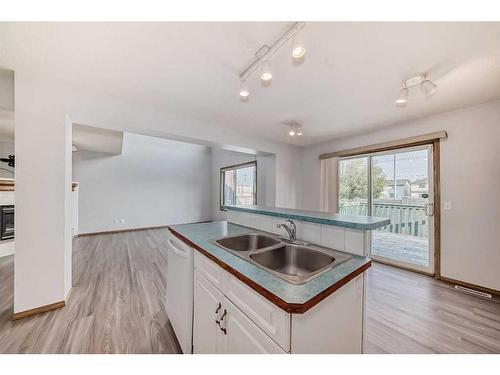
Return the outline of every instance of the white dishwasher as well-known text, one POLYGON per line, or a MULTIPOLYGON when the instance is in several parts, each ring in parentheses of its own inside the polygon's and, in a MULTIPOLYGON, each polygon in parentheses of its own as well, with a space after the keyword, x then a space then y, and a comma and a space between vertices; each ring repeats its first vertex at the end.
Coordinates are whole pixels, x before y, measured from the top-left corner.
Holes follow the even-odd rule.
POLYGON ((192 353, 193 302, 193 249, 177 238, 169 231, 167 262, 167 285, 166 308, 168 316, 179 343, 184 354, 188 354, 192 353))

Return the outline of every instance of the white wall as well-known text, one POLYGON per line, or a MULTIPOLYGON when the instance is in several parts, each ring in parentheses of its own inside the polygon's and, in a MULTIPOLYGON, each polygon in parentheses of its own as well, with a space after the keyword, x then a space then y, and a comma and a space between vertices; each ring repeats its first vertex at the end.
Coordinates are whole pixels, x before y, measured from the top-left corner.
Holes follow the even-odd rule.
POLYGON ((374 132, 347 138, 324 144, 308 147, 302 150, 303 175, 302 184, 303 188, 302 209, 319 210, 320 168, 319 155, 323 153, 383 142, 445 129, 448 133, 448 139, 441 143, 441 201, 451 201, 453 210, 445 211, 442 207, 441 246, 441 272, 443 276, 495 289, 500 291, 500 243, 499 239, 500 227, 500 148, 498 144, 500 139, 500 100, 411 122, 374 132))
MULTIPOLYGON (((9 155, 13 155, 14 153, 14 141, 12 140, 0 140, 0 158, 8 158, 9 155)), ((14 178, 14 174, 7 171, 14 171, 14 168, 8 166, 8 164, 6 163, 1 162, 0 164, 0 168, 4 168, 0 170, 0 178, 6 178, 10 179, 14 178), (3 169, 8 169, 6 170, 3 169)))
POLYGON ((73 179, 79 183, 79 232, 83 233, 132 228, 148 227, 206 220, 211 220, 211 162, 210 151, 208 147, 135 134, 124 133, 123 154, 115 156, 92 152, 80 151, 73 153, 73 179), (115 223, 115 219, 125 219, 124 223, 115 223))
POLYGON ((48 88, 34 85, 31 77, 16 71, 16 80, 15 101, 16 105, 15 122, 16 180, 16 202, 15 217, 16 243, 14 282, 14 312, 19 312, 65 300, 69 288, 66 284, 68 273, 64 266, 68 264, 67 254, 71 252, 71 213, 69 207, 69 202, 71 191, 71 162, 67 160, 71 150, 71 130, 66 125, 66 116, 65 107, 53 102, 56 97, 47 96, 48 88))
POLYGON ((212 220, 226 220, 226 213, 220 210, 220 168, 227 167, 233 165, 240 164, 256 160, 257 162, 257 204, 267 206, 276 206, 276 161, 274 155, 259 155, 249 154, 213 148, 212 151, 211 172, 212 184, 212 220))

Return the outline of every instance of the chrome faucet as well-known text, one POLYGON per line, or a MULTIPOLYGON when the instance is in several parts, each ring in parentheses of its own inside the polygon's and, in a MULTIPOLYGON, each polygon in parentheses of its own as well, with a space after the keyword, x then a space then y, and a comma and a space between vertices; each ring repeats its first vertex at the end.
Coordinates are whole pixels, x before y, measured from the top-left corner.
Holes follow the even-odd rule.
POLYGON ((282 228, 286 230, 289 236, 290 241, 295 241, 296 239, 296 224, 291 220, 286 220, 289 224, 290 225, 284 224, 280 224, 282 223, 276 224, 277 228, 282 228))

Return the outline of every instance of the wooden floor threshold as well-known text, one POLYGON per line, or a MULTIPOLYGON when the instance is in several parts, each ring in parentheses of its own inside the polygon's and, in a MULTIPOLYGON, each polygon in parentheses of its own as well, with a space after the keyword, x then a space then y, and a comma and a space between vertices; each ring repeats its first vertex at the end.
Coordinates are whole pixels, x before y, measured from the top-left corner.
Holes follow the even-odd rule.
POLYGON ((42 306, 28 310, 16 313, 13 314, 12 319, 13 321, 21 319, 32 316, 38 314, 50 311, 61 308, 65 306, 65 301, 61 301, 59 302, 58 302, 42 306))

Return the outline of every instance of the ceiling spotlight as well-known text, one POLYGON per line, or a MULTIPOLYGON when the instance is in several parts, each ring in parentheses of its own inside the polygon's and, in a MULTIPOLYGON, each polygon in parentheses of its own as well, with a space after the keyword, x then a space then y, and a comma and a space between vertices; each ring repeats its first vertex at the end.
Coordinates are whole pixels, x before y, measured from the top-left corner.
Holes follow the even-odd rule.
POLYGON ((406 87, 403 87, 400 91, 398 99, 396 100, 396 104, 399 106, 403 106, 407 104, 409 91, 406 87))
POLYGON ((298 126, 296 134, 298 135, 296 136, 302 136, 303 134, 302 127, 300 126, 298 126))
POLYGON ((299 60, 303 58, 305 56, 306 50, 302 39, 300 33, 296 33, 293 39, 292 56, 295 60, 299 60))
POLYGON ((270 64, 268 60, 265 60, 262 65, 262 69, 261 78, 262 82, 266 84, 269 84, 272 79, 272 74, 270 64))
POLYGON ((296 133, 294 129, 293 128, 288 132, 289 136, 293 136, 292 137, 296 135, 296 133))
POLYGON ((435 94, 437 91, 438 86, 428 79, 426 77, 425 79, 421 84, 421 88, 427 98, 435 94))
POLYGON ((240 97, 240 100, 244 101, 248 101, 248 100, 250 93, 245 80, 241 80, 240 83, 240 89, 239 93, 240 97))

